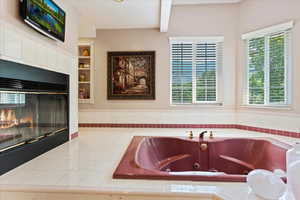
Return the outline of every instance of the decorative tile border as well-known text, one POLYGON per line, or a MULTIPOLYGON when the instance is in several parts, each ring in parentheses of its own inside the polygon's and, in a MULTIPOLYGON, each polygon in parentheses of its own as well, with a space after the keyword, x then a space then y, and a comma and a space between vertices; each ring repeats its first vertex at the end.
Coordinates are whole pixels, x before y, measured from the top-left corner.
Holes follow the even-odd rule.
POLYGON ((272 129, 263 128, 250 126, 235 124, 125 124, 103 123, 81 123, 80 122, 79 127, 88 128, 218 128, 231 129, 229 128, 236 129, 245 130, 259 132, 271 134, 296 138, 300 138, 300 133, 296 132, 287 131, 272 129))
POLYGON ((122 124, 104 123, 81 123, 80 122, 79 127, 98 128, 235 128, 235 125, 233 124, 122 124))
POLYGON ((78 137, 79 135, 79 133, 77 132, 73 133, 71 135, 71 140, 72 140, 78 137))

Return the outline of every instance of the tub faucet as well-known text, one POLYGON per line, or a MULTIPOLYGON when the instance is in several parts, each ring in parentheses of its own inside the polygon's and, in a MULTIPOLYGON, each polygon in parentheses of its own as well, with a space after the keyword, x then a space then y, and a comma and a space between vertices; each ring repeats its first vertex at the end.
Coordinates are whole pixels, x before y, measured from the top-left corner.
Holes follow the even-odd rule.
POLYGON ((205 132, 206 134, 207 132, 208 131, 204 131, 200 133, 199 136, 199 140, 203 140, 205 132))

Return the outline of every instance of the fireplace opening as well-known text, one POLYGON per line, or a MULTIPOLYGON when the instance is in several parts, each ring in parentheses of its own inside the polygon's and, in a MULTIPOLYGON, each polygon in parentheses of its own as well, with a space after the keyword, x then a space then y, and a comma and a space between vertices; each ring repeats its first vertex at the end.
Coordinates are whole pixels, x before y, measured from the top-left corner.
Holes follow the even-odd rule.
POLYGON ((63 93, 29 92, 12 92, 0 91, 0 152, 25 143, 30 143, 47 136, 68 129, 68 112, 67 114, 68 107, 67 102, 68 98, 67 94, 63 93))
POLYGON ((69 75, 30 66, 0 59, 0 164, 0 175, 1 175, 30 160, 68 141, 69 137, 69 75))

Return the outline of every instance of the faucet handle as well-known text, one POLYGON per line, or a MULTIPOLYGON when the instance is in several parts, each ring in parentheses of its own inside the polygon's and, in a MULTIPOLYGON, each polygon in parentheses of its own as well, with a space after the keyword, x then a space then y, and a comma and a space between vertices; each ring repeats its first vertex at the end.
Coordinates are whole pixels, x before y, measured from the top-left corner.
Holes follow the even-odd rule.
POLYGON ((192 139, 193 139, 193 131, 187 131, 188 135, 189 133, 189 138, 192 139))
POLYGON ((209 138, 212 139, 213 139, 214 135, 213 137, 213 131, 210 131, 209 134, 209 138))

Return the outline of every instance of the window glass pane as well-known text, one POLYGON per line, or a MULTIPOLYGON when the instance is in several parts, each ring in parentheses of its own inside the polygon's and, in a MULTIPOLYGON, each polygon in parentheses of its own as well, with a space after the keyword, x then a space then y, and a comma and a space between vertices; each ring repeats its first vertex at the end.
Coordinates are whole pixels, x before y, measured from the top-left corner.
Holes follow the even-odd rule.
POLYGON ((270 62, 270 95, 269 100, 270 98, 270 103, 284 103, 285 101, 285 38, 284 34, 277 34, 270 37, 269 45, 270 50, 269 48, 270 56, 269 54, 270 62))
POLYGON ((192 103, 192 82, 193 54, 193 45, 191 44, 185 44, 181 43, 183 44, 173 44, 172 47, 172 102, 175 103, 192 103))
POLYGON ((196 47, 196 101, 216 101, 216 79, 217 57, 217 47, 216 43, 204 43, 202 44, 197 44, 196 47))
POLYGON ((0 151, 11 146, 38 138, 40 136, 44 136, 51 133, 59 132, 68 128, 68 115, 67 111, 68 101, 67 95, 56 94, 58 95, 50 94, 36 94, 32 93, 26 94, 0 92, 0 151))
POLYGON ((264 104, 265 100, 264 101, 265 97, 264 91, 265 83, 264 84, 265 79, 264 74, 265 66, 265 39, 266 38, 262 37, 261 38, 257 38, 249 40, 248 46, 249 50, 248 55, 248 59, 249 65, 248 63, 249 87, 249 104, 264 104))

